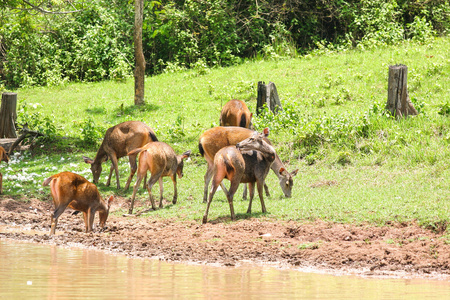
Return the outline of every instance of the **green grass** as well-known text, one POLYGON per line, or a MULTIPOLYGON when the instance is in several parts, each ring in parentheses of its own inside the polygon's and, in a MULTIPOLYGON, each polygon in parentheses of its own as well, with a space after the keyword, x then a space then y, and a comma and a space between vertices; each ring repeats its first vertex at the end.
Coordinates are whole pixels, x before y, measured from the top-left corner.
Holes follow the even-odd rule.
MULTIPOLYGON (((248 203, 241 200, 241 188, 236 194, 234 204, 238 218, 254 217, 259 218, 305 221, 320 219, 333 222, 354 223, 389 224, 393 222, 414 222, 438 230, 445 228, 450 216, 449 164, 450 160, 450 116, 438 114, 440 108, 450 101, 450 38, 440 38, 429 44, 406 43, 393 47, 364 51, 350 51, 320 55, 308 55, 297 59, 247 62, 242 65, 199 72, 195 70, 160 75, 146 78, 146 105, 138 108, 133 105, 134 81, 130 79, 124 82, 74 83, 58 87, 44 87, 18 90, 19 107, 25 104, 27 116, 48 117, 56 126, 60 144, 43 145, 31 153, 25 151, 19 159, 13 159, 9 166, 0 165, 4 178, 4 193, 20 199, 20 195, 49 199, 49 190, 40 186, 45 177, 61 171, 74 171, 92 180, 89 168, 82 160, 81 155, 95 156, 96 147, 84 145, 81 130, 89 118, 102 133, 108 127, 127 120, 139 120, 151 125, 159 139, 172 145, 177 153, 191 149, 195 155, 185 165, 185 177, 178 181, 178 203, 145 215, 150 217, 201 220, 205 207, 202 201, 205 160, 198 155, 197 142, 201 133, 210 127, 218 125, 220 109, 225 102, 233 98, 245 100, 253 112, 256 105, 256 90, 258 81, 274 81, 286 112, 277 117, 265 116, 255 120, 256 127, 270 126, 271 138, 289 170, 300 169, 295 181, 292 199, 284 198, 274 173, 270 173, 267 180, 273 197, 266 199, 267 215, 260 214, 259 199, 255 199, 251 216, 245 213, 248 203), (388 66, 400 63, 408 66, 408 87, 412 100, 421 111, 419 116, 397 121, 381 115, 377 110, 383 110, 387 95, 388 66), (365 129, 357 129, 365 117, 367 122, 365 129)), ((224 193, 216 192, 208 219, 229 222, 229 208, 224 193)), ((132 190, 126 192, 105 185, 109 163, 104 166, 99 186, 101 194, 116 194, 130 198, 132 190)), ((122 188, 129 173, 127 159, 123 158, 119 161, 122 188)), ((173 193, 171 181, 165 178, 165 198, 170 201, 173 193)), ((141 188, 137 196, 144 200, 148 193, 141 188)), ((153 194, 159 198, 159 187, 153 187, 153 194)), ((126 210, 114 212, 122 214, 126 210)))

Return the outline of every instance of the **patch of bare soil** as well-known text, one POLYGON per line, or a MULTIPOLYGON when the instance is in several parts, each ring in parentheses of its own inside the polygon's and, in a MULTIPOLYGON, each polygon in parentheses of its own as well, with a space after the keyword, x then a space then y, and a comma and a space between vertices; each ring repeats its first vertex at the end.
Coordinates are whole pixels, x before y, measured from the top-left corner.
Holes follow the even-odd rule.
MULTIPOLYGON (((239 265, 242 261, 260 263, 272 263, 278 266, 288 268, 309 268, 325 272, 358 274, 362 275, 449 278, 450 274, 450 245, 442 235, 422 228, 414 224, 395 224, 391 226, 379 227, 329 223, 321 221, 303 223, 257 219, 240 220, 232 223, 217 221, 203 225, 199 221, 190 221, 168 220, 140 217, 126 217, 110 215, 106 230, 86 234, 82 214, 72 215, 69 209, 60 217, 55 236, 49 236, 52 203, 33 199, 26 203, 13 200, 3 196, 0 200, 0 238, 66 246, 75 246, 86 247, 123 254, 133 257, 152 258, 157 257, 162 260, 203 263, 213 263, 229 266, 239 265)), ((116 198, 112 211, 120 206, 129 207, 125 199, 116 198)))

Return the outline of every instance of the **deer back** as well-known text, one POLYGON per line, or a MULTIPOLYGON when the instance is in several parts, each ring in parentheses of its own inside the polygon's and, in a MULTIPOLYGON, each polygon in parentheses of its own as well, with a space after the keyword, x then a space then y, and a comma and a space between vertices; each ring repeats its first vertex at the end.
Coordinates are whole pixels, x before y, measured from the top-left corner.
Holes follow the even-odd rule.
POLYGON ((84 212, 93 207, 106 209, 106 206, 101 197, 96 186, 92 183, 91 183, 83 177, 77 174, 70 172, 62 172, 45 179, 43 185, 50 185, 51 192, 55 206, 58 207, 62 205, 67 205, 73 209, 84 212))
POLYGON ((162 176, 165 176, 176 173, 178 165, 177 155, 171 146, 163 142, 152 142, 147 144, 140 148, 138 148, 129 152, 128 155, 139 154, 138 164, 138 172, 143 173, 149 170, 153 174, 158 173, 162 171, 162 176))
POLYGON ((252 113, 249 110, 244 101, 232 99, 223 106, 220 117, 220 126, 237 126, 245 128, 250 128, 251 124, 252 113))
POLYGON ((152 141, 157 141, 155 133, 149 126, 142 122, 136 121, 128 121, 119 124, 108 129, 105 135, 101 148, 107 153, 115 153, 118 159, 119 158, 127 155, 129 151, 143 146, 152 141))
POLYGON ((199 149, 200 153, 204 156, 208 163, 212 164, 214 159, 215 154, 224 147, 231 145, 235 145, 239 142, 251 136, 253 132, 252 130, 245 128, 233 126, 231 127, 227 127, 219 126, 207 130, 200 136, 199 143, 199 149))

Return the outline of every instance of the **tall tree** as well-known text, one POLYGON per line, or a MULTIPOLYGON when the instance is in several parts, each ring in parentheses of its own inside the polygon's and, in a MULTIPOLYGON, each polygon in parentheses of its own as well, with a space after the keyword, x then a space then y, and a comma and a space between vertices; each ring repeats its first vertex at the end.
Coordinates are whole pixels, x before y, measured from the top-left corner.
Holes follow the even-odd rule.
POLYGON ((135 95, 134 99, 135 105, 141 105, 145 104, 144 95, 145 68, 145 58, 143 52, 142 38, 143 18, 143 14, 144 0, 135 0, 135 20, 134 37, 135 59, 135 68, 134 72, 135 84, 135 95))

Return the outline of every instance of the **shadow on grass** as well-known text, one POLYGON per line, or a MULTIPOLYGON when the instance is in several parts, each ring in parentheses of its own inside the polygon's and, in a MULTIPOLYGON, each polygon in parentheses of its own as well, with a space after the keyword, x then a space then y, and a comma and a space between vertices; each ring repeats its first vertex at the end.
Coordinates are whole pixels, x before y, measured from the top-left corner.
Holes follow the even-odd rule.
MULTIPOLYGON (((146 112, 155 111, 161 108, 159 107, 161 106, 150 103, 149 103, 142 105, 132 105, 126 106, 125 107, 123 103, 122 104, 117 107, 117 108, 113 110, 111 118, 119 117, 125 115, 135 116, 137 114, 141 112, 146 112)), ((98 106, 100 107, 88 108, 84 110, 89 114, 94 115, 106 114, 106 108, 103 106, 98 106)))
POLYGON ((254 218, 259 218, 265 215, 264 213, 260 212, 258 213, 253 213, 249 214, 245 213, 237 213, 235 214, 236 218, 236 220, 234 221, 231 220, 231 216, 230 215, 226 216, 222 216, 218 217, 215 219, 208 219, 208 223, 213 224, 231 223, 239 220, 244 220, 254 218))
POLYGON ((114 115, 113 117, 119 117, 123 115, 128 115, 133 116, 141 112, 148 112, 155 111, 160 109, 160 107, 161 106, 150 103, 146 103, 148 104, 140 105, 135 105, 125 106, 122 104, 116 109, 113 111, 114 115))
POLYGON ((99 115, 97 114, 102 114, 106 113, 106 111, 105 107, 102 106, 102 107, 87 108, 85 111, 90 114, 97 115, 95 114, 99 115))

